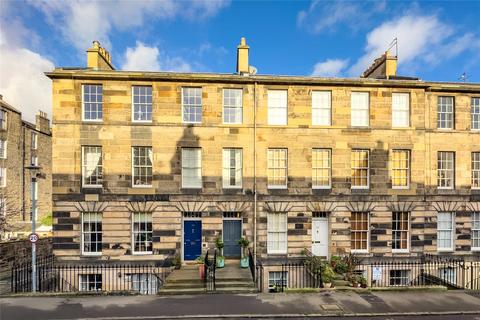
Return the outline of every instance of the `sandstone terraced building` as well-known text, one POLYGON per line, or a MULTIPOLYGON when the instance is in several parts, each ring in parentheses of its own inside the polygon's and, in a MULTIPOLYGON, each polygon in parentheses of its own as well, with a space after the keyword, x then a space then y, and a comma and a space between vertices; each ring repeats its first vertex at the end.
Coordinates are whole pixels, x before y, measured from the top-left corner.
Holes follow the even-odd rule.
MULTIPOLYGON (((52 206, 51 141, 50 122, 45 112, 39 111, 36 117, 35 124, 22 120, 22 114, 0 95, 0 240, 14 239, 25 237, 31 232, 32 202, 32 177, 38 173, 42 173, 34 182, 37 190, 34 195, 36 199, 36 218, 39 223, 45 217, 51 214, 52 206), (41 170, 32 171, 27 168, 39 165, 41 170)), ((51 226, 42 226, 38 232, 42 237, 51 235, 51 226)))
POLYGON ((322 257, 353 252, 369 260, 418 257, 424 253, 461 256, 471 259, 480 255, 480 84, 430 82, 396 75, 396 58, 385 53, 361 77, 353 79, 260 75, 248 63, 248 47, 243 38, 238 48, 237 73, 231 74, 120 71, 114 69, 108 53, 97 41, 88 51, 87 68, 57 68, 46 75, 53 80, 53 183, 54 251, 61 260, 104 261, 158 261, 178 253, 183 261, 190 261, 214 246, 216 237, 224 238, 226 257, 238 257, 241 253, 236 241, 242 236, 247 238, 256 256, 267 267, 301 255, 305 248, 322 257))

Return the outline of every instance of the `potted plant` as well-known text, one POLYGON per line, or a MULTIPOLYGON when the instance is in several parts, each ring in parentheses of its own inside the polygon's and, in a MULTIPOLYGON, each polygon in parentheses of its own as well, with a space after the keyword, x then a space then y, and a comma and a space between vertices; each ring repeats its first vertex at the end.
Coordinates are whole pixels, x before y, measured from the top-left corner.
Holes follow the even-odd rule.
POLYGON ((249 267, 249 260, 247 252, 247 248, 248 248, 250 241, 243 237, 238 241, 238 243, 242 248, 242 257, 240 263, 241 268, 245 268, 249 267))
POLYGON ((200 255, 196 260, 196 262, 198 266, 199 275, 201 279, 204 279, 205 277, 205 257, 202 255, 200 255))
POLYGON ((333 269, 330 265, 326 264, 325 265, 323 268, 321 276, 324 288, 330 288, 334 279, 335 275, 335 273, 333 269))
POLYGON ((223 268, 225 265, 225 259, 223 255, 224 242, 218 237, 216 239, 215 245, 216 243, 216 247, 218 250, 218 254, 216 260, 216 266, 219 268, 223 268))
POLYGON ((367 280, 363 275, 359 275, 357 276, 358 282, 362 288, 367 288, 367 280))

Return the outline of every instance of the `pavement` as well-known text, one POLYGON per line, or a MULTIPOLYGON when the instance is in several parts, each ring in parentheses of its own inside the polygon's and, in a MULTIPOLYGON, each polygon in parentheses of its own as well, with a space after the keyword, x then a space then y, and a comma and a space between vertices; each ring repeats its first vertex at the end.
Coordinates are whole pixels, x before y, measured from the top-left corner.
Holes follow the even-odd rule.
POLYGON ((439 319, 443 320, 458 319, 480 320, 480 292, 452 291, 404 291, 346 292, 333 291, 314 293, 253 294, 211 294, 171 296, 29 296, 0 298, 0 320, 20 320, 27 319, 44 320, 57 319, 108 320, 199 319, 221 318, 226 319, 275 319, 279 318, 300 319, 314 318, 327 319, 347 318, 352 319, 439 319))

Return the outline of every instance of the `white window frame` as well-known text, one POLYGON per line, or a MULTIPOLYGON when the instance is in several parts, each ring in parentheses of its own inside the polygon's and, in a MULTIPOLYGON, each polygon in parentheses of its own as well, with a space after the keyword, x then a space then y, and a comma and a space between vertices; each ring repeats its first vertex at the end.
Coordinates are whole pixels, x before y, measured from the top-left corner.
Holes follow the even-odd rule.
MULTIPOLYGON (((411 213, 406 211, 398 212, 393 211, 395 212, 392 212, 392 253, 406 253, 410 252, 410 220, 411 213), (407 248, 405 249, 395 249, 394 250, 393 245, 396 240, 395 235, 395 233, 406 233, 406 240, 407 248), (394 229, 394 221, 400 221, 400 226, 402 220, 394 219, 394 215, 398 215, 396 214, 407 214, 407 228, 406 230, 402 229, 394 229)), ((402 238, 400 237, 399 241, 401 242, 402 238)))
POLYGON ((392 149, 391 166, 390 164, 391 170, 391 177, 392 189, 408 189, 410 188, 411 170, 411 151, 407 149, 392 149), (406 153, 407 167, 396 167, 395 164, 395 159, 394 157, 395 153, 406 153), (401 171, 406 171, 406 186, 396 185, 394 185, 395 177, 395 173, 396 171, 403 172, 401 171))
POLYGON ((153 214, 146 212, 131 212, 131 246, 133 255, 149 255, 153 254, 153 214), (138 234, 144 234, 146 235, 151 234, 151 241, 145 240, 146 245, 149 241, 152 250, 148 251, 138 251, 135 249, 136 241, 135 236, 138 234), (135 231, 135 223, 145 224, 151 223, 151 230, 143 230, 135 231), (146 217, 150 217, 150 219, 145 219, 142 221, 135 221, 135 215, 143 215, 146 217))
POLYGON ((268 90, 267 95, 267 111, 268 125, 288 125, 288 90, 268 90))
POLYGON ((6 187, 7 185, 7 168, 5 167, 1 167, 0 170, 0 187, 6 187))
MULTIPOLYGON (((135 123, 152 123, 153 119, 153 87, 150 85, 132 85, 131 90, 131 121, 135 123), (150 96, 151 100, 150 104, 147 102, 143 102, 135 103, 135 92, 134 94, 135 88, 150 88, 151 92, 150 96), (136 120, 135 117, 135 108, 137 103, 139 107, 144 107, 148 109, 149 106, 150 108, 150 120, 136 120)), ((142 96, 147 97, 150 95, 146 94, 144 95, 139 95, 142 96)))
POLYGON ((182 123, 184 123, 201 124, 203 119, 203 98, 202 96, 203 92, 203 88, 201 87, 182 87, 181 93, 182 113, 182 123), (199 90, 200 92, 200 105, 196 104, 187 104, 187 106, 184 102, 184 98, 185 92, 186 92, 190 90, 195 90, 195 91, 199 90), (191 108, 200 108, 200 120, 198 121, 186 121, 185 118, 185 110, 184 110, 186 107, 191 108))
POLYGON ((0 109, 0 130, 7 130, 8 126, 8 121, 7 123, 8 118, 8 114, 6 110, 2 109, 0 109))
MULTIPOLYGON (((103 248, 102 249, 103 237, 103 217, 102 213, 98 212, 81 212, 81 254, 85 256, 101 256, 103 248), (85 235, 89 234, 93 234, 93 233, 102 235, 101 236, 100 247, 100 251, 85 251, 85 235), (100 231, 96 230, 93 232, 91 231, 93 230, 85 231, 84 224, 85 222, 92 223, 97 223, 99 222, 102 227, 100 231), (100 218, 97 220, 92 220, 89 215, 95 215, 95 218, 100 218), (85 215, 88 214, 90 218, 85 221, 85 215)), ((95 244, 90 240, 90 246, 95 244)))
POLYGON ((81 150, 82 150, 82 160, 81 166, 82 164, 82 187, 93 188, 102 188, 103 184, 103 148, 100 146, 82 146, 81 150), (94 148, 99 149, 100 153, 100 165, 97 165, 98 169, 95 169, 100 172, 99 176, 99 180, 102 181, 98 184, 86 184, 85 181, 87 167, 85 156, 85 148, 94 148))
POLYGON ((331 126, 332 122, 332 91, 312 91, 312 101, 311 99, 312 107, 312 125, 323 126, 331 126), (324 103, 328 101, 325 105, 324 103))
POLYGON ((438 96, 437 103, 437 129, 440 130, 454 130, 455 128, 455 98, 452 96, 438 96), (450 121, 450 120, 441 120, 440 118, 440 114, 444 114, 447 118, 449 114, 450 115, 451 115, 451 126, 447 126, 443 127, 439 124, 443 124, 447 125, 450 121), (450 100, 450 98, 452 102, 451 107, 452 108, 451 112, 447 111, 441 110, 442 106, 446 110, 449 106, 449 104, 447 104, 447 100, 450 100))
POLYGON ((103 85, 101 84, 87 83, 83 83, 85 84, 82 84, 82 95, 81 99, 82 103, 81 102, 82 108, 82 121, 85 122, 103 122, 104 111, 103 104, 103 96, 104 98, 103 85), (86 119, 85 116, 85 103, 84 90, 85 86, 100 86, 102 89, 102 94, 101 96, 102 98, 100 103, 102 112, 102 116, 101 118, 91 119, 86 119))
POLYGON ((274 289, 274 287, 277 283, 281 282, 281 284, 284 288, 288 288, 288 271, 269 271, 268 274, 268 289, 270 290, 274 289), (275 283, 271 286, 271 282, 275 283))
MULTIPOLYGON (((389 282, 389 286, 397 287, 402 286, 409 286, 411 271, 412 270, 406 269, 390 269, 388 270, 389 282), (392 279, 397 279, 401 280, 399 284, 392 283, 392 279), (400 272, 400 276, 396 276, 392 277, 392 272, 400 272)), ((402 267, 400 263, 399 267, 402 267)))
MULTIPOLYGON (((224 88, 222 91, 222 98, 223 112, 222 116, 224 125, 225 124, 242 124, 243 122, 243 89, 233 88, 224 88), (240 94, 240 104, 239 106, 235 104, 233 105, 229 104, 226 103, 226 99, 229 98, 232 100, 231 96, 227 97, 226 96, 225 92, 235 92, 235 94, 240 94), (239 121, 227 121, 226 116, 226 109, 230 109, 234 110, 235 114, 235 118, 236 120, 237 112, 239 112, 239 121)), ((235 101, 235 98, 232 99, 235 101)))
POLYGON ((351 94, 351 127, 370 127, 370 92, 366 92, 353 91, 351 94), (367 107, 363 106, 357 105, 357 100, 356 102, 355 97, 361 97, 365 98, 366 95, 367 107), (358 114, 365 118, 357 118, 358 114))
POLYGON ((243 150, 239 148, 224 148, 222 151, 223 173, 222 171, 223 189, 241 189, 243 182, 243 150), (235 181, 239 180, 238 185, 230 185, 231 173, 233 169, 235 173, 235 181), (234 161, 234 165, 232 168, 232 159, 231 157, 233 151, 235 157, 234 161), (236 158, 239 157, 239 159, 236 158))
POLYGON ((275 213, 267 212, 267 254, 287 254, 288 250, 288 213, 275 213), (284 234, 285 240, 283 246, 281 244, 278 240, 281 234, 284 234), (276 249, 272 249, 270 244, 277 241, 276 249), (277 239, 272 239, 274 236, 275 233, 277 239), (279 220, 272 221, 277 218, 279 220))
MULTIPOLYGON (((351 179, 351 189, 369 189, 370 187, 370 150, 366 149, 352 149, 351 152, 351 157, 353 157, 355 153, 359 153, 366 152, 367 154, 367 167, 355 167, 354 168, 352 164, 351 171, 358 170, 363 170, 367 169, 367 184, 365 187, 364 185, 356 186, 353 185, 353 172, 352 172, 351 179)), ((353 159, 351 159, 351 162, 353 162, 353 159)))
POLYGON ((350 229, 351 233, 350 238, 350 245, 351 245, 353 232, 351 231, 353 230, 352 225, 352 214, 366 214, 367 218, 367 229, 359 229, 354 231, 358 232, 362 232, 362 233, 366 232, 367 236, 367 240, 366 245, 367 243, 367 248, 365 249, 353 249, 352 246, 351 247, 351 252, 354 253, 367 253, 369 252, 370 244, 370 239, 371 235, 370 230, 370 212, 351 212, 350 223, 350 229))
POLYGON ((437 154, 437 189, 452 190, 456 189, 455 188, 456 179, 455 172, 456 168, 455 163, 455 152, 449 151, 438 151, 437 154), (450 187, 448 186, 442 186, 440 185, 440 181, 447 181, 447 178, 440 178, 440 176, 442 172, 444 172, 446 177, 450 172, 452 175, 452 183, 450 187), (440 168, 440 162, 444 161, 443 167, 447 166, 450 161, 450 160, 446 158, 445 159, 440 155, 444 155, 447 156, 452 155, 452 169, 448 169, 440 168))
POLYGON ((202 148, 190 148, 186 147, 181 149, 181 166, 182 174, 181 172, 182 180, 182 189, 202 189, 203 182, 202 167, 202 148), (199 171, 200 175, 199 176, 199 181, 195 184, 188 185, 186 182, 187 171, 195 171, 193 170, 199 171), (197 153, 198 158, 196 162, 197 162, 197 166, 187 166, 186 155, 187 157, 187 152, 193 152, 197 153))
POLYGON ((471 100, 471 131, 480 132, 480 97, 472 97, 471 100))
POLYGON ((472 152, 471 155, 471 189, 474 190, 480 190, 480 152, 472 152))
POLYGON ((480 251, 480 211, 478 212, 473 212, 471 213, 472 225, 471 229, 472 235, 471 234, 472 241, 471 250, 474 251, 480 251), (476 241, 478 244, 476 247, 475 244, 476 241))
POLYGON ((79 291, 84 292, 98 292, 103 291, 103 280, 102 273, 88 273, 83 274, 79 274, 79 291), (100 284, 100 289, 98 290, 89 290, 88 288, 90 283, 96 284, 100 284), (89 276, 93 276, 92 275, 95 277, 94 281, 90 282, 89 276), (83 278, 86 276, 86 284, 83 278), (97 280, 100 279, 100 281, 97 280), (83 288, 86 287, 86 289, 83 288))
POLYGON ((392 93, 392 128, 406 128, 410 127, 410 93, 400 93, 394 92, 396 93, 392 93), (406 119, 406 123, 399 120, 401 119, 406 119), (406 101, 406 105, 402 104, 406 101))
POLYGON ((452 252, 454 251, 455 231, 455 213, 453 212, 438 212, 437 215, 437 251, 440 252, 452 252), (439 238, 440 232, 449 232, 450 234, 450 246, 448 247, 440 247, 439 244, 439 238), (440 229, 438 225, 439 225, 440 217, 442 215, 449 215, 450 219, 451 226, 449 229, 445 228, 446 229, 440 229))
MULTIPOLYGON (((332 150, 327 148, 313 148, 312 151, 312 189, 331 189, 332 169, 332 150), (318 185, 313 182, 315 181, 314 177, 318 177, 318 173, 317 175, 318 170, 322 171, 327 169, 328 173, 328 184, 326 185, 318 185), (322 154, 323 152, 327 152, 328 156, 328 166, 326 167, 320 166, 316 166, 315 161, 315 153, 319 153, 322 154)), ((323 160, 320 161, 323 163, 323 160)))
MULTIPOLYGON (((132 188, 151 188, 153 184, 153 159, 153 148, 150 146, 133 146, 131 149, 131 160, 132 166, 131 170, 132 178, 131 182, 132 184, 132 188), (150 167, 151 169, 151 183, 149 184, 136 184, 135 179, 135 167, 147 169, 150 167), (150 165, 146 164, 135 165, 135 149, 138 148, 142 148, 146 149, 147 153, 146 159, 149 159, 149 155, 148 150, 150 150, 151 158, 151 163, 150 165)), ((144 176, 147 177, 149 176, 144 176)))
POLYGON ((7 154, 8 148, 7 150, 8 141, 6 140, 1 139, 0 142, 0 146, 1 144, 3 148, 0 149, 1 150, 4 152, 0 153, 0 159, 7 159, 7 154))
POLYGON ((33 150, 37 150, 38 148, 38 134, 36 132, 32 132, 31 135, 31 149, 33 150))
MULTIPOLYGON (((268 148, 267 151, 267 188, 270 189, 287 189, 288 187, 288 149, 286 148, 268 148), (284 170, 285 174, 285 180, 284 184, 274 185, 276 184, 270 184, 269 181, 270 174, 268 173, 272 170, 274 172, 276 172, 276 170, 284 170), (270 167, 269 164, 271 157, 274 164, 275 162, 279 163, 280 162, 280 158, 279 158, 275 160, 275 156, 276 154, 280 155, 282 153, 280 152, 285 152, 285 167, 279 167, 281 166, 275 167, 276 166, 270 167)), ((273 177, 275 181, 275 173, 273 177)))

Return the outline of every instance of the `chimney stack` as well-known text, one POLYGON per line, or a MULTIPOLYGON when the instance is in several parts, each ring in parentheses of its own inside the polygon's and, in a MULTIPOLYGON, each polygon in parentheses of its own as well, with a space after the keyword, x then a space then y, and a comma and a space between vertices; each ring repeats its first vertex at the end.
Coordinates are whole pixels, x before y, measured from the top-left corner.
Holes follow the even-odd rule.
POLYGON ((376 59, 373 63, 361 76, 363 78, 367 78, 388 79, 393 78, 397 76, 397 56, 390 55, 390 51, 388 49, 382 56, 376 59))
POLYGON ((111 62, 111 58, 109 52, 105 48, 101 47, 99 41, 94 40, 92 47, 87 50, 87 67, 96 70, 115 70, 111 62))
POLYGON ((36 129, 42 132, 46 133, 50 133, 50 122, 46 113, 40 110, 39 110, 36 116, 36 123, 35 125, 36 129))
POLYGON ((240 74, 248 74, 250 73, 249 66, 249 47, 246 43, 246 41, 244 37, 242 37, 240 43, 237 48, 237 73, 240 74))

